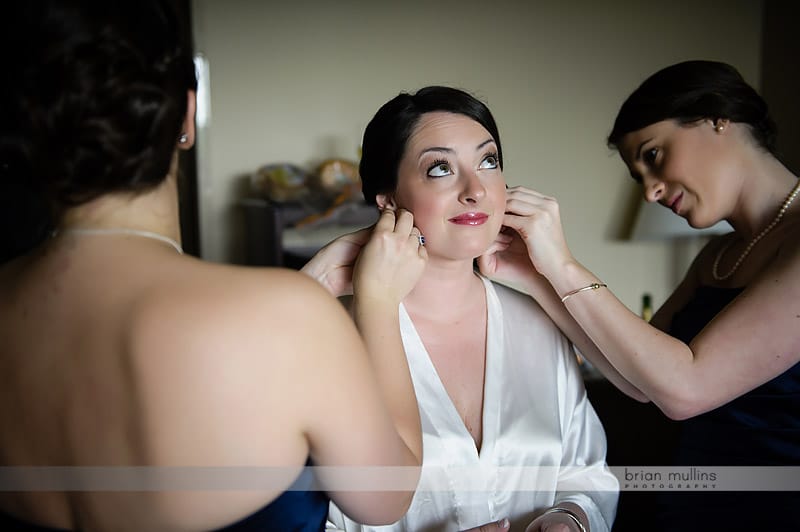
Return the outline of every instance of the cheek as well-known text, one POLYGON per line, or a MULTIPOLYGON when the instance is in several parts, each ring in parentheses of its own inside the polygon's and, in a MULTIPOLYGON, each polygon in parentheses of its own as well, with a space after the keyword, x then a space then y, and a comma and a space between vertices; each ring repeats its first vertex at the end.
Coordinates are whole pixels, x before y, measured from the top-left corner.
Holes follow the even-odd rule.
POLYGON ((398 192, 396 199, 398 208, 402 208, 411 212, 414 216, 414 224, 424 233, 427 228, 431 227, 432 220, 434 220, 440 209, 440 203, 443 201, 434 194, 403 194, 398 192))
POLYGON ((487 185, 487 193, 490 199, 492 205, 496 212, 505 213, 506 199, 506 194, 507 192, 505 180, 501 177, 493 181, 487 185))

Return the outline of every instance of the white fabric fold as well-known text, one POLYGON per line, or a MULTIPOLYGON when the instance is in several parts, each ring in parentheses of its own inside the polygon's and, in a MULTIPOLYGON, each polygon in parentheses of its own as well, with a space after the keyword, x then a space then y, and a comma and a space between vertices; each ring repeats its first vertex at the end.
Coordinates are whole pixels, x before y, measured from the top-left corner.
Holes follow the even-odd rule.
POLYGON ((420 410, 423 434, 424 463, 419 488, 406 515, 395 524, 381 527, 362 526, 350 520, 332 503, 329 519, 338 527, 349 532, 389 532, 460 531, 509 517, 513 530, 523 530, 537 514, 559 502, 571 501, 580 505, 588 515, 592 532, 608 531, 614 518, 618 495, 618 481, 605 465, 606 440, 602 426, 588 400, 572 346, 534 300, 509 288, 483 278, 488 308, 482 446, 479 452, 439 377, 410 317, 401 304, 400 327, 420 410))

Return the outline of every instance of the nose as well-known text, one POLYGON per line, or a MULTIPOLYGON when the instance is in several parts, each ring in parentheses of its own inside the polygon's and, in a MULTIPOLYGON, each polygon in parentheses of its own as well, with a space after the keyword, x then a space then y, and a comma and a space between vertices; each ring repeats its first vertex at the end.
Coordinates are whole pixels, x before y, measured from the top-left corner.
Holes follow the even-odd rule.
POLYGON ((657 202, 662 199, 666 191, 666 185, 660 180, 652 178, 645 178, 643 182, 643 191, 645 200, 651 203, 657 202))
POLYGON ((459 201, 465 204, 476 204, 485 196, 486 190, 483 184, 475 173, 469 172, 465 174, 462 174, 463 180, 463 187, 459 195, 459 201))

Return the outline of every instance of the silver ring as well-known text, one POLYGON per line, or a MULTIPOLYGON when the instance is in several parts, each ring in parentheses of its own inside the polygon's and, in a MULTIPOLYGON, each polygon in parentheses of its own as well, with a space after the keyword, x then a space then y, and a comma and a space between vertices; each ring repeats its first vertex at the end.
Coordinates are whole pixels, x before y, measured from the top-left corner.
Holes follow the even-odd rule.
POLYGON ((419 234, 420 235, 417 235, 419 245, 422 246, 426 245, 425 244, 425 238, 423 235, 419 234))

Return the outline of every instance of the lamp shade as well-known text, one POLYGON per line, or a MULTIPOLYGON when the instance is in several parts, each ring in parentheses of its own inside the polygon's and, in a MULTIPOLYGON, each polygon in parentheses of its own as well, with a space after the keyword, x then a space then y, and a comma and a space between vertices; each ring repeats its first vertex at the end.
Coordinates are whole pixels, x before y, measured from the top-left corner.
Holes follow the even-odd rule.
POLYGON ((723 220, 708 228, 698 229, 691 227, 685 219, 675 214, 668 209, 656 203, 641 202, 635 220, 631 235, 631 240, 659 240, 692 237, 726 233, 734 230, 728 222, 723 220))

